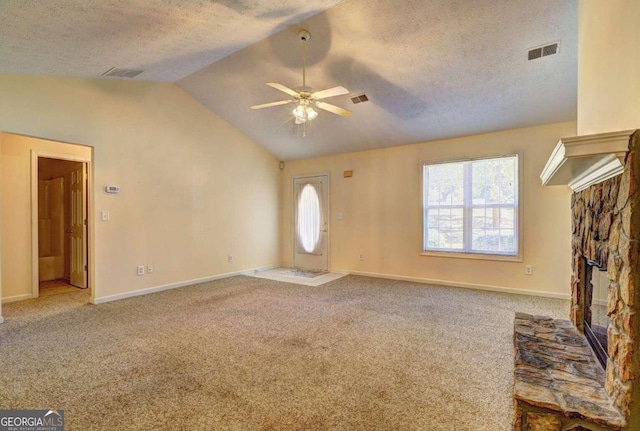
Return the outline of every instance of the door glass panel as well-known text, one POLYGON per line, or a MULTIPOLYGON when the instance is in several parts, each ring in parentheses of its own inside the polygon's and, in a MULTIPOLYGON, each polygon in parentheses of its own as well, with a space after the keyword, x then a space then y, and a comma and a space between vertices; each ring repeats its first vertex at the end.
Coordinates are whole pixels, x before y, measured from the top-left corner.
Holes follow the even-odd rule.
POLYGON ((297 219, 297 231, 299 244, 304 252, 309 253, 314 253, 319 244, 321 228, 321 215, 320 200, 317 192, 315 188, 312 184, 305 184, 302 189, 299 196, 297 219))

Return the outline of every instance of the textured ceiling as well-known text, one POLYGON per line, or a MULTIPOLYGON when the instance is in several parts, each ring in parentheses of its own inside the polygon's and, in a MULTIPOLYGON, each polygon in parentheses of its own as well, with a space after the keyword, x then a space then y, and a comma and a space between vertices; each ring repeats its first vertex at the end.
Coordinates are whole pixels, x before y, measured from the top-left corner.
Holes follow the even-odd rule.
POLYGON ((236 51, 340 2, 340 0, 70 0, 0 0, 0 72, 5 73, 98 77, 113 66, 147 70, 136 79, 155 81, 175 81, 236 51))
POLYGON ((0 72, 97 77, 112 66, 147 69, 136 80, 172 80, 280 159, 287 160, 391 146, 576 119, 577 73, 577 0, 304 0, 185 1, 133 0, 49 0, 40 2, 0 1, 0 72), (288 98, 264 83, 275 81, 290 87, 301 86, 301 45, 296 33, 301 28, 309 29, 307 84, 317 90, 343 85, 354 94, 365 92, 371 101, 353 106, 346 95, 329 99, 331 103, 354 111, 348 120, 323 111, 306 128, 306 137, 302 137, 302 127, 294 124, 289 105, 254 111, 249 106, 288 98), (527 62, 527 49, 560 40, 560 54, 527 62))

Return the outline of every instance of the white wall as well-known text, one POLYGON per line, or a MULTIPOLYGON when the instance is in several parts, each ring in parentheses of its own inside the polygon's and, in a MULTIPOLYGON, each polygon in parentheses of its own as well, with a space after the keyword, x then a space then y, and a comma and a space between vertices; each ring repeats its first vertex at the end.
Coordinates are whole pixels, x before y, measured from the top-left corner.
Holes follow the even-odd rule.
POLYGON ((331 177, 330 204, 330 266, 334 269, 412 278, 472 287, 481 287, 568 297, 570 289, 570 242, 571 238, 570 191, 569 187, 541 187, 539 176, 553 148, 561 137, 576 135, 575 123, 570 122, 371 151, 290 162, 286 163, 282 184, 283 208, 282 227, 282 262, 292 264, 292 176, 329 172, 331 177), (507 262, 443 257, 421 256, 422 223, 420 185, 422 160, 439 161, 513 153, 522 151, 524 165, 522 202, 524 210, 523 262, 507 262), (530 276, 524 275, 524 264, 532 264, 535 272, 530 276), (343 178, 344 170, 353 170, 353 178, 343 178), (343 212, 343 221, 335 220, 338 212, 343 212), (364 261, 357 260, 360 253, 364 254, 364 261))
MULTIPOLYGON (((205 108, 174 84, 100 79, 59 78, 0 75, 0 130, 94 147, 93 162, 96 213, 91 222, 95 223, 95 294, 97 300, 143 289, 219 275, 279 263, 279 176, 278 161, 235 128, 205 108), (114 184, 122 187, 120 196, 107 195, 101 191, 104 184, 114 184), (136 265, 154 265, 154 274, 136 277, 136 265), (110 211, 111 222, 99 221, 100 210, 110 211), (226 262, 229 253, 234 254, 234 263, 226 262)), ((12 296, 28 292, 30 287, 21 285, 9 287, 12 296)), ((12 252, 2 246, 3 257, 12 252)))
POLYGON ((640 128, 640 0, 580 0, 579 5, 578 123, 578 135, 584 135, 613 131, 640 128))

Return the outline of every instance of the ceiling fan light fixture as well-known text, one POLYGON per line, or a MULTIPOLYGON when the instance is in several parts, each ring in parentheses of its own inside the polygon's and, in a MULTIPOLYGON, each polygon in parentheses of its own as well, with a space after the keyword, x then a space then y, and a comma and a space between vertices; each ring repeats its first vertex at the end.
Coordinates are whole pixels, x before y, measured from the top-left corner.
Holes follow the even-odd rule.
POLYGON ((310 121, 316 118, 318 114, 313 108, 304 103, 300 103, 296 108, 294 108, 292 112, 295 118, 297 124, 301 124, 307 121, 310 121))
POLYGON ((308 120, 312 120, 316 118, 318 114, 313 108, 309 107, 307 107, 306 110, 308 120))
POLYGON ((294 116, 298 123, 306 122, 307 120, 307 113, 305 107, 301 104, 294 108, 292 112, 294 116))

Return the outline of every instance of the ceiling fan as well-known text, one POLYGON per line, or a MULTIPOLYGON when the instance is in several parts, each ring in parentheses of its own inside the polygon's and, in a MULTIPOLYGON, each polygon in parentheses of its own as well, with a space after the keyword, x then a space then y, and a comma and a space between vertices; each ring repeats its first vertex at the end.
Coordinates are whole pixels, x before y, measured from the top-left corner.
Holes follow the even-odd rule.
POLYGON ((341 86, 314 92, 311 88, 306 86, 306 44, 312 35, 306 30, 299 30, 298 35, 302 41, 303 47, 303 72, 302 87, 292 89, 275 82, 269 82, 267 85, 285 93, 292 97, 292 99, 284 100, 251 106, 251 109, 259 109, 293 103, 297 105, 292 112, 294 116, 296 124, 303 124, 316 118, 319 113, 313 108, 316 107, 343 117, 349 117, 352 113, 351 111, 322 101, 322 99, 348 94, 348 90, 341 86))

